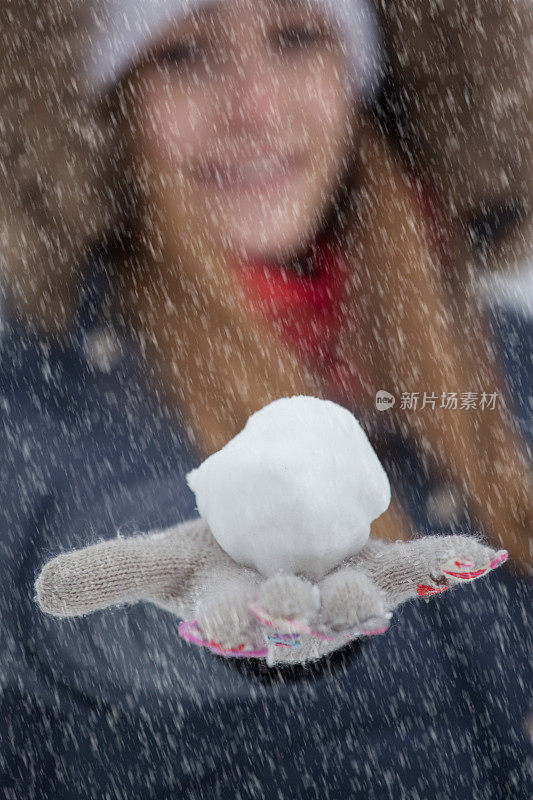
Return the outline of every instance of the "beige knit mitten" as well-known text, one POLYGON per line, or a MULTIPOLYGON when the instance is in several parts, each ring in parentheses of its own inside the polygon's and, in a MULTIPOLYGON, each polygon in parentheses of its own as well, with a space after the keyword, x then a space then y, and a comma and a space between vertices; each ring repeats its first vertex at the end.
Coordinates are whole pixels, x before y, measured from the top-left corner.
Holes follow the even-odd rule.
POLYGON ((149 601, 183 619, 178 630, 183 638, 225 656, 266 658, 267 663, 305 663, 345 645, 350 639, 385 632, 394 609, 408 599, 440 593, 453 586, 480 577, 506 560, 507 550, 496 551, 473 536, 432 536, 395 544, 371 538, 358 554, 346 560, 315 585, 303 576, 281 573, 267 579, 255 570, 238 565, 217 543, 204 519, 197 518, 158 532, 104 541, 54 558, 44 566, 35 583, 35 598, 43 611, 61 618, 83 615, 112 606, 149 601))

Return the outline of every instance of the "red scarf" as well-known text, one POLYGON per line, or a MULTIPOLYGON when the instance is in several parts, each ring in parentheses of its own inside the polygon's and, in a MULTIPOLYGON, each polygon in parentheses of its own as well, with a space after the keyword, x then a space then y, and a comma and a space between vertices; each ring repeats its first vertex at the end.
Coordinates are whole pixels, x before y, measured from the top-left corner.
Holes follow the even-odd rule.
MULTIPOLYGON (((307 255, 315 260, 313 273, 309 277, 260 260, 249 260, 238 273, 250 307, 269 320, 274 328, 307 363, 315 367, 326 381, 332 397, 345 398, 363 402, 360 378, 357 371, 357 352, 349 363, 335 353, 335 343, 345 316, 350 288, 350 266, 344 253, 330 241, 327 235, 322 235, 309 250, 307 255)), ((436 197, 428 185, 418 178, 412 196, 420 210, 421 224, 425 225, 433 250, 444 262, 449 246, 445 216, 436 197)))
POLYGON ((250 259, 238 272, 249 307, 271 322, 273 327, 307 363, 317 368, 326 379, 333 392, 340 386, 344 391, 349 387, 349 394, 356 399, 360 389, 357 377, 344 361, 335 355, 335 343, 346 313, 350 284, 351 267, 344 253, 325 236, 321 236, 310 248, 307 255, 313 262, 312 274, 304 275, 265 261, 250 259))

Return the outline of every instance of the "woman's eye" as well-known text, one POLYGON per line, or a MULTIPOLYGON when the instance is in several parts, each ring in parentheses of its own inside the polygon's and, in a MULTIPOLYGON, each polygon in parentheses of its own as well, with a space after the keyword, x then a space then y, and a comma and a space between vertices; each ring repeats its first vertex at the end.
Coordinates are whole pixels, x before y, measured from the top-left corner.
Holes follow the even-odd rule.
POLYGON ((205 56, 205 52, 201 43, 193 42, 183 42, 174 45, 157 54, 156 61, 165 65, 176 66, 193 66, 199 63, 205 56))
POLYGON ((325 36, 319 29, 303 25, 301 26, 293 26, 284 29, 276 34, 276 43, 283 47, 296 48, 300 48, 319 43, 323 41, 325 36))

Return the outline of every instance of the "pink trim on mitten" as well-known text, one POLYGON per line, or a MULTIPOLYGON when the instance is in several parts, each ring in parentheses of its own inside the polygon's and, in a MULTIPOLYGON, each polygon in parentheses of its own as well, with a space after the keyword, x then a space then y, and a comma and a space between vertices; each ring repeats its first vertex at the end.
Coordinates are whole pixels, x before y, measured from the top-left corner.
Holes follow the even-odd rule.
POLYGON ((257 621, 261 624, 278 629, 284 627, 294 632, 311 635, 325 641, 336 641, 341 638, 346 638, 347 641, 358 636, 375 635, 383 633, 388 629, 389 625, 379 629, 365 630, 359 627, 350 631, 340 632, 338 634, 331 636, 312 629, 306 621, 295 618, 289 619, 275 619, 262 608, 255 599, 250 605, 250 611, 257 621))
POLYGON ((295 618, 289 619, 279 618, 274 618, 265 611, 258 603, 256 597, 249 607, 252 614, 257 621, 262 625, 275 628, 279 631, 279 629, 284 628, 286 633, 291 633, 293 632, 312 635, 326 641, 334 641, 339 637, 335 636, 332 637, 312 630, 308 623, 303 620, 295 618))
POLYGON ((508 556, 507 550, 501 550, 496 553, 496 556, 490 564, 477 570, 468 570, 463 568, 473 566, 473 562, 464 562, 456 560, 446 566, 449 568, 442 571, 451 577, 463 580, 472 580, 485 574, 507 560, 508 556))
POLYGON ((446 591, 448 587, 434 587, 429 585, 421 584, 417 586, 417 594, 420 596, 424 596, 431 595, 439 593, 446 591))
POLYGON ((492 569, 499 565, 507 560, 508 556, 508 551, 504 549, 505 550, 498 551, 494 560, 491 562, 490 567, 492 569))
POLYGON ((265 657, 268 652, 267 648, 259 649, 250 649, 246 650, 246 645, 243 643, 236 648, 223 648, 221 644, 213 640, 203 639, 199 632, 198 624, 196 620, 186 621, 181 622, 178 628, 179 635, 188 642, 205 647, 217 654, 226 656, 239 657, 265 657))
MULTIPOLYGON (((475 570, 467 569, 474 566, 474 562, 470 561, 463 561, 455 560, 446 565, 449 569, 443 569, 444 574, 449 575, 450 577, 462 580, 472 580, 485 574, 507 560, 508 556, 507 550, 501 550, 496 553, 496 557, 491 561, 489 566, 475 570)), ((446 591, 448 587, 437 587, 424 584, 419 584, 416 589, 418 596, 425 596, 432 595, 446 591)))
POLYGON ((292 648, 295 647, 300 647, 302 643, 299 638, 299 633, 275 633, 267 635, 267 640, 275 646, 292 648))

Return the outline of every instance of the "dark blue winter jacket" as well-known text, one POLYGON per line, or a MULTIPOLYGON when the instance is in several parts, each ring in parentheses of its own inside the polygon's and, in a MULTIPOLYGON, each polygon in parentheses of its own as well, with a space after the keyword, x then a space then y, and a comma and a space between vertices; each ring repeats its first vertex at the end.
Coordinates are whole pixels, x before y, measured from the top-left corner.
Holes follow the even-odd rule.
MULTIPOLYGON (((84 618, 58 620, 42 613, 33 598, 35 578, 46 561, 63 551, 121 534, 129 535, 196 516, 195 502, 183 476, 201 460, 186 432, 166 410, 154 387, 148 385, 141 354, 124 338, 119 361, 98 349, 98 299, 105 285, 105 251, 96 251, 80 313, 69 338, 56 344, 6 321, 0 345, 1 482, 0 523, 0 796, 12 800, 154 800, 199 798, 284 798, 375 800, 527 800, 533 797, 531 581, 517 576, 510 562, 480 581, 427 600, 412 601, 399 608, 386 635, 355 642, 307 667, 269 668, 260 661, 228 659, 187 643, 178 636, 178 618, 148 603, 96 612, 84 618)), ((431 523, 424 509, 433 489, 409 444, 389 435, 384 465, 422 534, 468 531, 467 517, 448 527, 431 523)), ((524 434, 531 439, 533 325, 509 314, 494 317, 524 434)))

